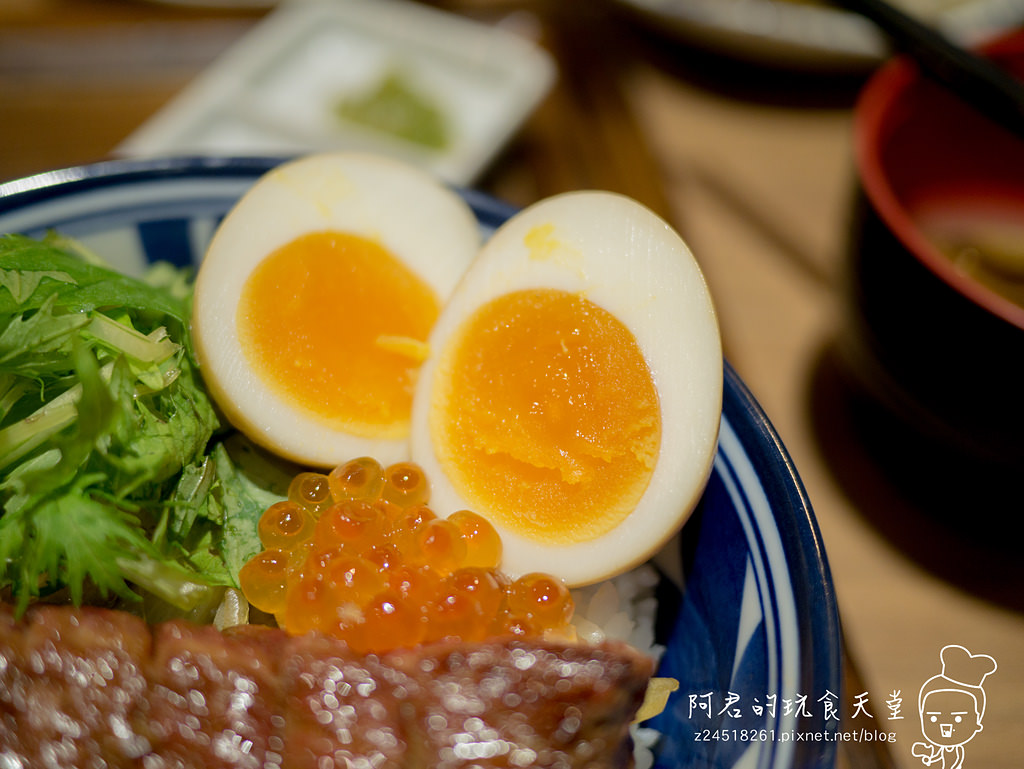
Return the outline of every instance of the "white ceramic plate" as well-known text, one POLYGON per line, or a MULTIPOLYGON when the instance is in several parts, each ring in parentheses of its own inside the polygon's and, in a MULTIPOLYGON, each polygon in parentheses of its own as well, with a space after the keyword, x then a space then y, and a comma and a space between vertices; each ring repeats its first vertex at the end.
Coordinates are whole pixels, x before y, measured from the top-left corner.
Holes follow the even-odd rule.
POLYGON ((176 97, 116 149, 125 156, 183 155, 284 155, 335 149, 360 149, 395 156, 421 166, 453 184, 466 185, 473 181, 548 91, 555 77, 555 66, 547 52, 511 32, 403 0, 339 0, 323 2, 284 2, 176 97), (340 101, 373 90, 390 73, 397 73, 404 85, 442 114, 447 127, 447 143, 437 150, 342 118, 335 112, 340 101))
MULTIPOLYGON (((872 23, 854 13, 828 6, 775 0, 617 0, 623 7, 635 12, 658 29, 688 43, 694 43, 742 58, 810 69, 858 70, 874 66, 890 52, 885 39, 872 23)), ((1024 0, 890 0, 893 4, 919 19, 933 25, 962 44, 974 45, 1000 32, 1024 22, 1024 0)))

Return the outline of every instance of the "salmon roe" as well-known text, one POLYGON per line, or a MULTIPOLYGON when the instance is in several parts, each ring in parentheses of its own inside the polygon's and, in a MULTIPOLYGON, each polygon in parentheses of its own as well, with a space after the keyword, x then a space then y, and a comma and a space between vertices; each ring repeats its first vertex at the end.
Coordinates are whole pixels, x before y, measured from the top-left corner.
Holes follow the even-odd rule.
POLYGON ((358 457, 326 473, 302 472, 294 478, 286 500, 270 506, 259 520, 258 531, 264 549, 245 564, 239 574, 240 587, 251 605, 275 617, 279 625, 294 635, 316 630, 340 638, 358 653, 381 652, 447 638, 475 641, 510 634, 531 638, 574 638, 572 596, 562 581, 548 574, 530 573, 513 580, 499 570, 503 550, 500 536, 485 517, 464 509, 441 519, 429 506, 429 483, 420 466, 406 461, 384 468, 374 458, 358 457))

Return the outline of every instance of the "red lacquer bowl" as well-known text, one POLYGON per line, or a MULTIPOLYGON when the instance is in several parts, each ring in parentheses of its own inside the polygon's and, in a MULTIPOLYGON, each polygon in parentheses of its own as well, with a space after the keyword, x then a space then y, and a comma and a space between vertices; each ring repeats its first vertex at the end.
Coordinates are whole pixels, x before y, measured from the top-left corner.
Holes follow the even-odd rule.
MULTIPOLYGON (((987 232, 991 226, 1019 234, 1019 250, 1024 259, 1024 139, 993 123, 920 74, 914 62, 900 56, 883 65, 867 82, 856 105, 854 128, 855 156, 859 181, 849 260, 847 317, 840 347, 845 367, 860 386, 938 454, 963 455, 988 467, 1019 470, 1024 466, 1024 306, 979 280, 943 253, 934 231, 967 221, 987 232)), ((1024 78, 1024 34, 1018 33, 987 46, 983 51, 1019 77, 1024 78)))

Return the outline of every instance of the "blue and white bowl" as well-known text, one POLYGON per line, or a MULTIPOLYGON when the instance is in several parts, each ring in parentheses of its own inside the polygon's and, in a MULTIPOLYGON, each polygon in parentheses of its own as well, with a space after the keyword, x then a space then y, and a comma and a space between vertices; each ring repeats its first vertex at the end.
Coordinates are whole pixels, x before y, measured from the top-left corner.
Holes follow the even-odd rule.
MULTIPOLYGON (((659 673, 681 682, 666 711, 648 724, 663 734, 656 750, 658 769, 690 767, 773 769, 833 767, 838 723, 827 704, 841 705, 841 649, 837 607, 825 554, 813 512, 794 466, 767 417, 727 363, 719 449, 710 481, 698 508, 679 536, 685 585, 681 593, 666 582, 660 593, 659 639, 666 647, 659 673)), ((219 220, 242 193, 277 161, 265 158, 217 159, 176 159, 118 161, 56 171, 0 184, 0 233, 18 232, 37 237, 52 229, 76 238, 126 272, 138 273, 148 262, 159 259, 182 265, 198 261, 219 220)), ((511 215, 513 209, 479 193, 463 191, 486 232, 511 215)))

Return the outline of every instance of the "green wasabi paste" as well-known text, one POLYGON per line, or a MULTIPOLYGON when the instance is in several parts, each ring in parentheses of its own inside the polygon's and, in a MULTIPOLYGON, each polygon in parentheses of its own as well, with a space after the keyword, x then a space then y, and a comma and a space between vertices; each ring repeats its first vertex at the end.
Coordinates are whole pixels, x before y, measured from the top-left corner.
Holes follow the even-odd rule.
POLYGON ((414 89, 411 83, 397 71, 390 71, 376 85, 365 92, 340 100, 335 109, 337 115, 344 119, 403 139, 436 150, 444 149, 448 142, 448 132, 445 119, 440 109, 425 96, 414 89))

